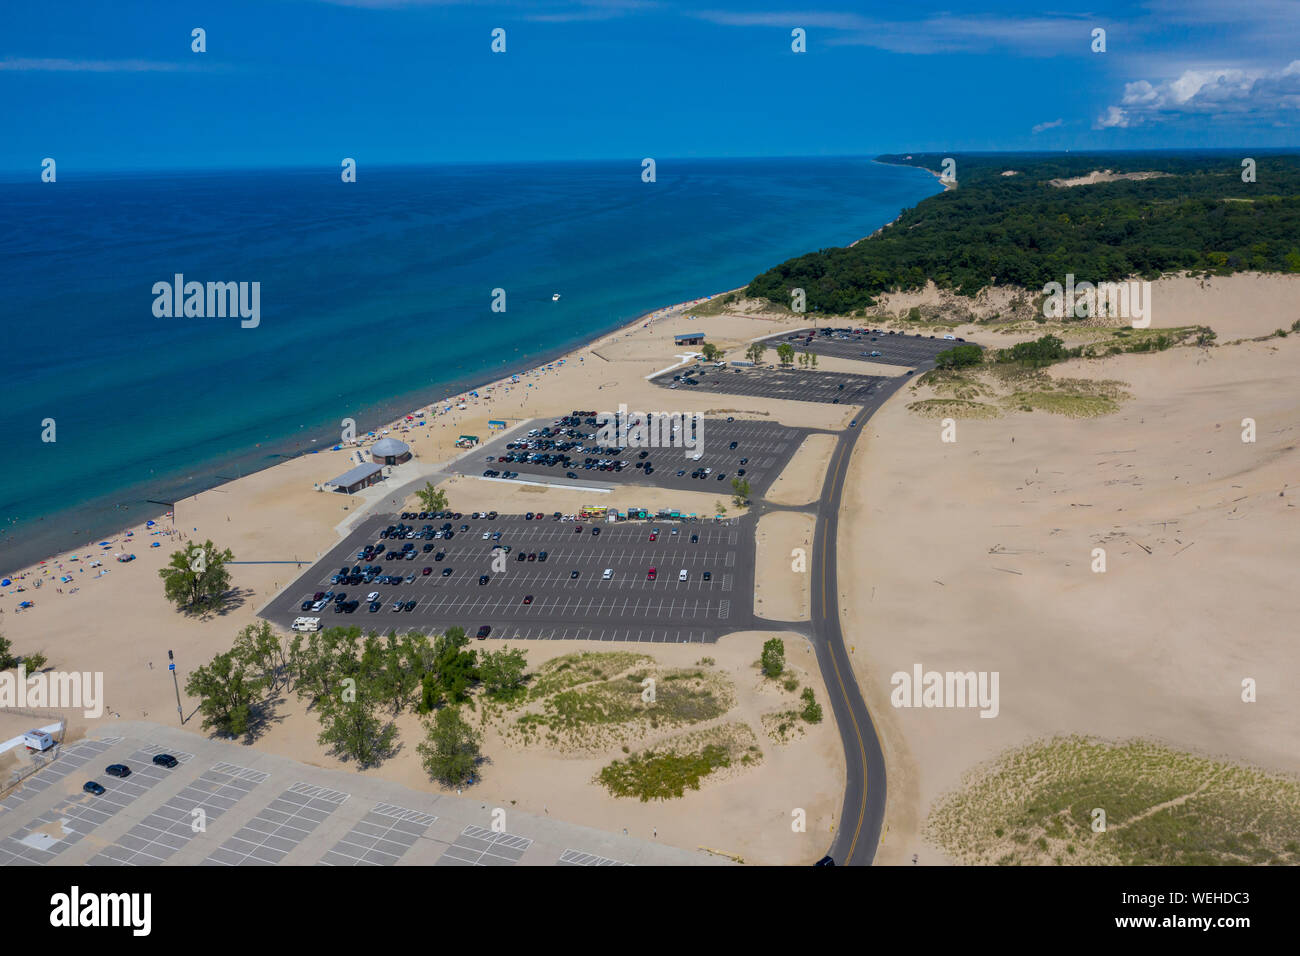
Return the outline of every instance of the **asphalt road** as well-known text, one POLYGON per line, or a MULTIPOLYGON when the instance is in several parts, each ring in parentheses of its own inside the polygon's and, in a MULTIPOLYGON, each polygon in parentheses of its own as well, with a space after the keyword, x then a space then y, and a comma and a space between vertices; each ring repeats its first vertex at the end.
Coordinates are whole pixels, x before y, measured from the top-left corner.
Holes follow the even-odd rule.
MULTIPOLYGON (((871 415, 899 388, 913 379, 904 376, 876 392, 859 417, 857 426, 842 433, 831 459, 820 500, 815 532, 817 544, 812 560, 812 634, 816 655, 841 737, 846 759, 846 790, 838 828, 828 853, 837 865, 871 865, 880 839, 887 797, 885 763, 877 732, 864 701, 848 655, 840 621, 837 578, 837 535, 842 492, 853 450, 860 432, 871 415)), ((917 368, 918 374, 933 365, 930 361, 917 368)))

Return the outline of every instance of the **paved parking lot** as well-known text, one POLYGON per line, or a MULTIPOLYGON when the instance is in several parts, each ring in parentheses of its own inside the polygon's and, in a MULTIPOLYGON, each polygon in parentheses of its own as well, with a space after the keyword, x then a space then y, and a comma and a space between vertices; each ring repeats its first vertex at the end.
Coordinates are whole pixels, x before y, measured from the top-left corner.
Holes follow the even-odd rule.
POLYGON ((424 836, 430 826, 438 820, 437 816, 380 802, 361 820, 319 861, 318 865, 341 866, 376 866, 393 865, 424 836))
POLYGON ((275 865, 300 844, 349 797, 348 793, 312 785, 300 781, 294 783, 203 861, 203 865, 275 865))
POLYGON ((490 520, 465 516, 453 521, 454 539, 430 541, 435 550, 425 554, 421 538, 410 539, 418 554, 413 561, 375 560, 388 573, 404 574, 403 584, 332 585, 331 578, 345 565, 357 565, 356 553, 399 518, 389 515, 369 518, 262 612, 267 619, 287 627, 298 616, 320 616, 324 627, 355 624, 365 629, 436 632, 456 623, 474 635, 480 625, 492 626, 492 639, 588 639, 601 641, 710 642, 723 633, 751 627, 754 551, 753 518, 692 522, 643 520, 596 524, 505 516, 490 520), (302 602, 330 589, 361 600, 378 591, 381 609, 372 613, 365 602, 351 614, 335 612, 333 603, 321 612, 302 611, 302 602), (412 611, 391 609, 397 602, 416 602, 412 611))
POLYGON ((613 865, 624 860, 630 865, 726 865, 725 860, 651 840, 652 833, 626 837, 558 819, 556 807, 547 816, 486 804, 469 789, 464 797, 408 788, 376 777, 326 769, 177 728, 141 721, 114 721, 112 736, 75 742, 60 749, 56 758, 3 800, 6 811, 0 818, 0 865, 359 865, 613 865), (103 776, 102 767, 110 763, 126 763, 133 773, 123 780, 103 776), (180 763, 173 769, 155 767, 150 760, 159 752, 171 753, 180 763), (107 792, 96 798, 79 790, 85 779, 100 780, 107 792), (507 833, 488 828, 508 813, 507 833))
MULTIPOLYGON (((781 342, 788 342, 796 347, 796 351, 810 351, 820 355, 915 368, 933 361, 937 353, 963 343, 943 339, 942 334, 925 334, 879 331, 862 334, 839 332, 826 335, 819 329, 814 335, 811 343, 804 343, 806 335, 797 332, 767 341, 774 347, 781 342), (871 351, 880 351, 880 356, 869 356, 871 351)), ((815 331, 807 328, 804 333, 815 331)))
POLYGON ((444 852, 434 865, 443 866, 511 866, 517 863, 532 843, 531 839, 504 832, 497 832, 477 826, 470 826, 465 828, 459 837, 444 852))
MULTIPOLYGON (((173 855, 187 846, 201 831, 195 831, 196 820, 205 828, 216 821, 268 778, 268 774, 222 761, 204 771, 177 794, 164 802, 117 840, 90 860, 88 866, 150 866, 163 864, 173 855)), ((191 754, 173 753, 183 765, 193 759, 191 754)))
POLYGON ((699 384, 691 385, 673 381, 672 376, 679 372, 667 373, 652 379, 652 383, 669 388, 676 383, 682 390, 720 394, 750 395, 758 397, 855 406, 866 404, 876 392, 888 386, 893 380, 888 377, 861 375, 821 370, 808 370, 797 368, 729 368, 692 372, 691 377, 699 384))
POLYGON ((586 424, 576 429, 587 437, 578 439, 566 437, 565 441, 581 441, 587 451, 567 450, 571 463, 550 466, 531 462, 504 462, 497 459, 516 453, 526 455, 535 453, 532 449, 510 449, 505 446, 529 440, 527 431, 553 425, 554 419, 537 419, 510 435, 494 440, 460 461, 458 467, 464 475, 482 478, 484 470, 518 472, 519 480, 544 480, 549 484, 609 487, 648 486, 715 493, 725 497, 731 495, 731 478, 745 477, 754 495, 760 495, 780 473, 810 431, 773 422, 708 417, 703 423, 699 461, 681 448, 626 448, 616 458, 630 462, 621 472, 605 471, 586 467, 585 459, 610 457, 593 451, 597 426, 586 424), (648 475, 635 466, 638 461, 649 461, 654 471, 648 475), (712 473, 702 478, 693 478, 691 473, 708 468, 712 473), (578 477, 571 479, 565 477, 570 471, 578 477), (648 452, 645 460, 639 457, 642 451, 648 452))
POLYGON ((629 866, 629 864, 580 851, 570 849, 566 849, 559 858, 557 865, 572 866, 629 866))
MULTIPOLYGON (((122 761, 133 771, 129 776, 121 779, 104 774, 102 766, 86 764, 109 749, 109 745, 94 741, 82 741, 68 749, 76 751, 72 765, 45 781, 46 787, 79 770, 87 778, 100 782, 105 787, 105 794, 95 795, 79 791, 75 794, 56 801, 14 832, 0 840, 0 865, 47 864, 108 822, 119 812, 146 795, 169 774, 168 770, 149 763, 153 755, 137 749, 122 761)), ((62 761, 61 757, 50 767, 37 773, 36 777, 56 768, 62 761)))

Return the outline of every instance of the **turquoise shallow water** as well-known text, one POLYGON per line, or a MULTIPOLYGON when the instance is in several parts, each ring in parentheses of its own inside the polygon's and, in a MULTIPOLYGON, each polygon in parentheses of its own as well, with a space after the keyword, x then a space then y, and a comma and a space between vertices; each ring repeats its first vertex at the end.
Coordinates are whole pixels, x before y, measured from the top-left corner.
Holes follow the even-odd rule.
POLYGON ((0 572, 6 572, 160 512, 144 499, 173 500, 337 438, 339 419, 353 417, 363 429, 418 405, 555 355, 656 307, 738 286, 787 256, 859 239, 939 188, 936 180, 922 170, 879 165, 862 158, 659 161, 656 183, 642 183, 639 161, 361 169, 357 183, 343 184, 335 170, 278 170, 141 175, 0 184, 0 273, 7 363, 0 421, 10 464, 0 474, 0 572), (238 318, 156 317, 152 288, 180 272, 187 280, 260 282, 260 324, 242 329, 238 318), (490 311, 494 288, 506 289, 507 312, 490 311), (44 420, 54 419, 56 442, 42 442, 44 420))

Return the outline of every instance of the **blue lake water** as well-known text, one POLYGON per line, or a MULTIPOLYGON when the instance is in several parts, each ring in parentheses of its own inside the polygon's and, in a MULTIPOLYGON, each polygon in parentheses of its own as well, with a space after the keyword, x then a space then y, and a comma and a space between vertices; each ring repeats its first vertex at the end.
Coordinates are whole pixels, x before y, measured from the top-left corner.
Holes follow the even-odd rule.
POLYGON ((657 307, 739 286, 788 256, 856 240, 940 188, 923 170, 875 164, 864 158, 818 159, 660 161, 655 183, 643 183, 639 161, 367 168, 346 185, 336 169, 141 174, 0 183, 0 269, 6 366, 0 420, 9 462, 0 473, 0 572, 6 572, 165 511, 145 499, 172 500, 337 439, 340 419, 352 417, 363 431, 408 409, 537 363, 657 307), (260 325, 242 329, 238 318, 156 317, 153 286, 179 273, 188 281, 260 282, 260 325), (494 288, 506 289, 507 312, 490 311, 494 288), (56 442, 42 442, 44 420, 54 419, 56 442))

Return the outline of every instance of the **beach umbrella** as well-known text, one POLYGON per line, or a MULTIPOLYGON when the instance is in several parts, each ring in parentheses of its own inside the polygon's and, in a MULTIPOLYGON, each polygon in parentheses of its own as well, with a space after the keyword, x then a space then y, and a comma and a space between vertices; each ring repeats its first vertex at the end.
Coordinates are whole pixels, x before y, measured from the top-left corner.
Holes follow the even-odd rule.
POLYGON ((153 520, 149 520, 148 522, 147 520, 147 527, 152 527, 156 524, 153 520))
POLYGON ((98 546, 104 547, 111 546, 110 542, 106 541, 101 541, 98 546))
POLYGON ((8 577, 0 581, 0 586, 10 586, 12 582, 8 577))

